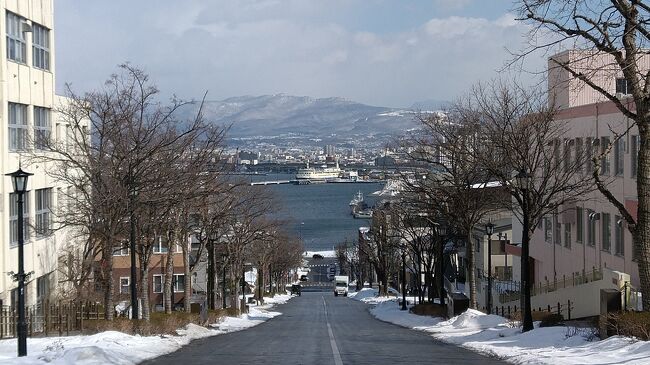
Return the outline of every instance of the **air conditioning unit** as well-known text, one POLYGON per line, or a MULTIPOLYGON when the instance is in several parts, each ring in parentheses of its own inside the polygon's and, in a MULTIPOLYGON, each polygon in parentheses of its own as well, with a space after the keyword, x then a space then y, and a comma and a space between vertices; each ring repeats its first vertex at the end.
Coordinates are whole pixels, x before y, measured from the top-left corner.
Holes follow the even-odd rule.
POLYGON ((28 23, 24 21, 20 22, 21 32, 25 33, 26 32, 32 32, 32 28, 31 24, 28 23))

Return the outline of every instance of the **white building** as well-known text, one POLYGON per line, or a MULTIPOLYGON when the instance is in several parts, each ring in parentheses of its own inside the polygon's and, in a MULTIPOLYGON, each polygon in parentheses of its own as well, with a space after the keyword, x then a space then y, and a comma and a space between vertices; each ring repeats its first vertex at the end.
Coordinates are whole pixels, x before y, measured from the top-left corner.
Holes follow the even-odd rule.
MULTIPOLYGON (((55 298, 58 285, 57 265, 60 249, 66 241, 64 232, 52 230, 52 215, 56 206, 57 198, 66 187, 60 186, 44 173, 45 165, 26 165, 25 156, 29 153, 38 153, 40 138, 65 138, 66 129, 53 114, 53 109, 64 99, 55 95, 55 63, 53 19, 53 0, 0 0, 0 27, 5 33, 0 39, 0 79, 2 83, 0 89, 0 114, 2 137, 0 144, 2 175, 17 170, 22 161, 22 169, 35 174, 29 180, 24 209, 26 226, 25 239, 25 273, 31 273, 26 283, 26 304, 31 305, 39 300, 55 298)), ((3 176, 0 185, 1 194, 0 204, 0 297, 3 305, 9 305, 17 299, 16 284, 7 273, 18 271, 17 228, 17 206, 10 177, 3 176)))

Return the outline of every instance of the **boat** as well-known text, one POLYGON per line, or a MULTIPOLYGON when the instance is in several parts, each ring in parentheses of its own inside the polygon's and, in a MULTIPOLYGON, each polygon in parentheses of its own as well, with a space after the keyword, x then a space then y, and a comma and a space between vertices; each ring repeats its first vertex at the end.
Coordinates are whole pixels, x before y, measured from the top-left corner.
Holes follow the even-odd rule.
POLYGON ((373 213, 371 209, 366 209, 356 212, 353 213, 353 217, 357 219, 371 219, 373 214, 373 213))
POLYGON ((301 180, 331 180, 339 178, 342 171, 339 167, 338 160, 335 167, 329 167, 325 165, 320 167, 310 167, 308 161, 305 168, 298 169, 296 175, 296 179, 301 180))
POLYGON ((358 192, 349 203, 350 206, 355 206, 364 201, 364 197, 361 191, 358 191, 358 192))

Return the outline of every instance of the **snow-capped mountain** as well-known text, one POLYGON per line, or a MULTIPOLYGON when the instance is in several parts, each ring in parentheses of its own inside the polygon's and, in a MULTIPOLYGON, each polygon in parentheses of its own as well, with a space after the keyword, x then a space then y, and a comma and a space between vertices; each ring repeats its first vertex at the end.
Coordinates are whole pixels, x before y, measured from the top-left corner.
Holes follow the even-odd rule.
POLYGON ((229 133, 231 137, 277 135, 292 132, 317 136, 336 134, 396 133, 415 127, 413 111, 366 105, 339 98, 314 98, 280 94, 276 95, 234 97, 219 101, 206 101, 203 108, 205 119, 221 125, 232 125, 229 133))

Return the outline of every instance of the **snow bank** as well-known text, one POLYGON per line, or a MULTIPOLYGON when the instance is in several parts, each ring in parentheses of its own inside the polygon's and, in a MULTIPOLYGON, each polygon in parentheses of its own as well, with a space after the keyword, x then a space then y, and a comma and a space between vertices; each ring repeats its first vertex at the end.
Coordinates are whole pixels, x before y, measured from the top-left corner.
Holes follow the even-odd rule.
POLYGON ((336 256, 336 251, 332 250, 326 250, 322 251, 306 251, 303 256, 304 257, 310 257, 308 258, 314 257, 312 256, 316 254, 329 258, 335 258, 336 256))
POLYGON ((276 305, 286 303, 292 296, 284 294, 277 295, 273 298, 265 298, 265 304, 260 306, 250 306, 249 313, 236 317, 225 317, 208 328, 194 324, 189 324, 183 328, 177 330, 177 336, 169 335, 147 336, 131 335, 114 331, 107 331, 92 335, 80 336, 34 338, 28 338, 28 357, 16 358, 17 339, 0 340, 0 365, 41 365, 45 364, 62 365, 94 365, 105 364, 134 365, 146 360, 175 351, 196 339, 247 329, 283 313, 269 310, 276 305))
POLYGON ((401 311, 395 299, 378 303, 369 311, 378 319, 431 334, 434 338, 491 356, 495 356, 516 364, 628 364, 632 365, 650 364, 650 343, 617 336, 601 341, 593 340, 592 335, 588 329, 575 329, 563 327, 538 328, 522 334, 520 328, 512 327, 504 317, 489 315, 471 309, 460 315, 447 320, 424 316, 415 315, 406 311, 401 311))

